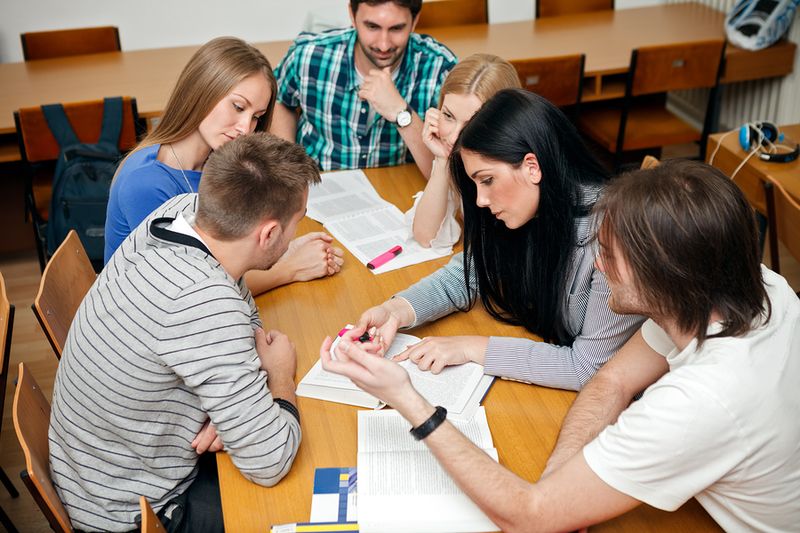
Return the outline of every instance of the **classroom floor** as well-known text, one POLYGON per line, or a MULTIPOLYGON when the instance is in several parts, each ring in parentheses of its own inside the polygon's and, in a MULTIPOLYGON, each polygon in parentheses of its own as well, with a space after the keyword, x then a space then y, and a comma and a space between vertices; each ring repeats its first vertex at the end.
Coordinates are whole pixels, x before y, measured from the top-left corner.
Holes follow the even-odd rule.
MULTIPOLYGON (((7 387, 0 439, 0 464, 20 492, 20 496, 12 500, 4 488, 0 486, 0 505, 20 532, 31 533, 48 532, 50 528, 19 477, 19 473, 24 467, 24 458, 17 441, 12 418, 13 393, 18 364, 25 361, 47 397, 51 395, 57 364, 54 354, 31 310, 31 305, 37 291, 40 278, 38 263, 34 251, 23 254, 0 256, 0 269, 6 281, 9 299, 17 307, 12 337, 12 347, 9 368, 9 381, 7 387)), ((782 272, 795 291, 800 291, 800 265, 782 246, 780 253, 782 272)), ((769 253, 767 249, 763 261, 769 265, 769 253)))

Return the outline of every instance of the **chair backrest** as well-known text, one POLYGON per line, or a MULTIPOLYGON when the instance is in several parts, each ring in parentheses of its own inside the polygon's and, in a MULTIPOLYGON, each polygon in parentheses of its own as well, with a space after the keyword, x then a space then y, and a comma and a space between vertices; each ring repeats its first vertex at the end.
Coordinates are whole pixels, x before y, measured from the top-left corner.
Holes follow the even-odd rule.
POLYGON ((20 475, 31 494, 48 520, 52 529, 58 532, 68 532, 72 530, 67 512, 59 498, 51 479, 49 467, 49 447, 48 434, 50 415, 50 404, 24 363, 20 363, 18 379, 13 404, 13 420, 18 440, 25 456, 26 468, 20 475))
MULTIPOLYGON (((17 132, 20 144, 20 152, 24 161, 31 163, 55 160, 58 156, 60 149, 57 141, 50 130, 41 108, 37 106, 20 109, 14 113, 17 132)), ((63 104, 67 116, 76 134, 81 142, 94 143, 98 141, 102 127, 102 121, 104 105, 102 99, 97 100, 63 104)), ((135 98, 123 97, 123 122, 119 140, 120 151, 128 151, 137 144, 137 135, 136 126, 139 121, 138 111, 135 98)))
POLYGON ((427 28, 456 25, 477 24, 484 24, 488 22, 487 0, 424 0, 415 31, 422 32, 427 28))
POLYGON ((24 33, 20 34, 24 61, 106 52, 121 51, 118 27, 112 26, 105 26, 96 27, 24 33))
POLYGON ((723 56, 725 40, 714 40, 644 47, 632 51, 628 88, 629 95, 634 96, 687 89, 715 87, 718 83, 723 56))
POLYGON ((536 17, 540 18, 581 13, 604 10, 610 10, 614 9, 614 0, 536 0, 536 17))
POLYGON ((162 533, 166 530, 144 496, 140 496, 141 524, 141 533, 162 533))
POLYGON ((4 407, 5 395, 10 357, 12 334, 15 308, 10 303, 8 298, 4 278, 0 272, 0 374, 0 429, 2 426, 2 415, 4 407))
POLYGON ((60 358, 63 351, 70 326, 81 302, 96 278, 94 270, 77 233, 72 229, 56 251, 48 263, 42 275, 38 292, 32 306, 34 312, 57 357, 60 358))
POLYGON ((788 251, 800 262, 800 203, 788 193, 780 183, 773 181, 764 181, 768 220, 768 233, 771 255, 771 267, 773 271, 780 273, 778 246, 778 240, 783 243, 788 251))
POLYGON ((579 103, 581 98, 585 56, 581 54, 564 56, 510 61, 517 71, 521 83, 524 88, 545 98, 557 106, 567 106, 579 103))

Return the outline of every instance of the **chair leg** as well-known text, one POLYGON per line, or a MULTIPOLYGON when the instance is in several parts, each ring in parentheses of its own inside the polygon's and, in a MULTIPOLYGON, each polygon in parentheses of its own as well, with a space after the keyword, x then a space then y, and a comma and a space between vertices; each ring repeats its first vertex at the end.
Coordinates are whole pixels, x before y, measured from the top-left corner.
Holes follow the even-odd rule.
POLYGON ((38 257, 40 265, 40 271, 43 272, 46 264, 47 259, 45 245, 45 238, 43 230, 43 226, 46 228, 45 224, 39 215, 36 209, 36 205, 33 190, 33 177, 29 176, 26 186, 25 201, 26 219, 30 217, 38 257))
POLYGON ((33 224, 34 237, 37 251, 37 254, 40 266, 40 270, 43 274, 46 264, 47 260, 45 247, 45 243, 44 239, 42 235, 42 228, 38 222, 34 219, 33 224))
POLYGON ((762 185, 764 190, 766 199, 768 224, 767 232, 770 248, 770 269, 775 273, 780 274, 780 269, 778 245, 778 235, 777 222, 775 210, 774 192, 772 183, 768 181, 762 181, 762 185))
POLYGON ((4 510, 0 506, 0 523, 4 526, 8 533, 18 533, 18 531, 7 515, 4 510))
POLYGON ((0 480, 10 494, 13 499, 19 496, 19 494, 17 490, 1 466, 0 469, 0 480))

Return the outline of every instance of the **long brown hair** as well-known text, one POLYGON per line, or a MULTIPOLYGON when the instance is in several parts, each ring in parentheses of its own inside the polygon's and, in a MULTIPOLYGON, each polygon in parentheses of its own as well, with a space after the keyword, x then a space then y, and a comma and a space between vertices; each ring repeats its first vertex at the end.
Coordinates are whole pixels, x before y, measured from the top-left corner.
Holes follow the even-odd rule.
POLYGON ((218 102, 228 94, 239 82, 256 73, 263 73, 270 88, 270 97, 266 111, 257 123, 256 131, 266 131, 270 125, 276 99, 277 86, 271 65, 265 56, 256 48, 240 39, 232 37, 218 37, 200 47, 193 55, 183 70, 171 94, 163 114, 154 130, 133 151, 156 144, 166 144, 179 141, 194 132, 218 102))
POLYGON ((495 55, 479 53, 470 56, 462 60, 451 70, 443 84, 440 93, 438 107, 442 107, 444 96, 450 94, 468 95, 473 94, 479 98, 481 102, 486 102, 498 91, 509 88, 520 88, 521 84, 516 70, 509 62, 495 55))
MULTIPOLYGON (((683 160, 669 160, 654 168, 632 172, 611 182, 594 208, 603 217, 598 236, 604 244, 614 243, 631 271, 634 285, 645 306, 660 316, 672 319, 681 330, 693 334, 701 345, 707 337, 740 336, 756 327, 759 316, 769 320, 771 309, 762 278, 757 230, 753 210, 738 187, 716 168, 699 162, 683 160), (723 330, 713 335, 707 335, 707 327, 715 310, 722 316, 723 330)), ((607 275, 612 281, 619 276, 614 254, 600 250, 607 275)))

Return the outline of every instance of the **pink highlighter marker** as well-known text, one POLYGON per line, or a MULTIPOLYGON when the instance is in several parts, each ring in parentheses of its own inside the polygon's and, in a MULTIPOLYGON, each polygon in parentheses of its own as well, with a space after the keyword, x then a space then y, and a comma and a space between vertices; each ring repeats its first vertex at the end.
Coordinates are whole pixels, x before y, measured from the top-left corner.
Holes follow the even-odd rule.
POLYGON ((398 255, 402 252, 402 247, 398 245, 392 248, 386 252, 378 256, 367 263, 367 267, 372 270, 378 268, 392 259, 398 255))

